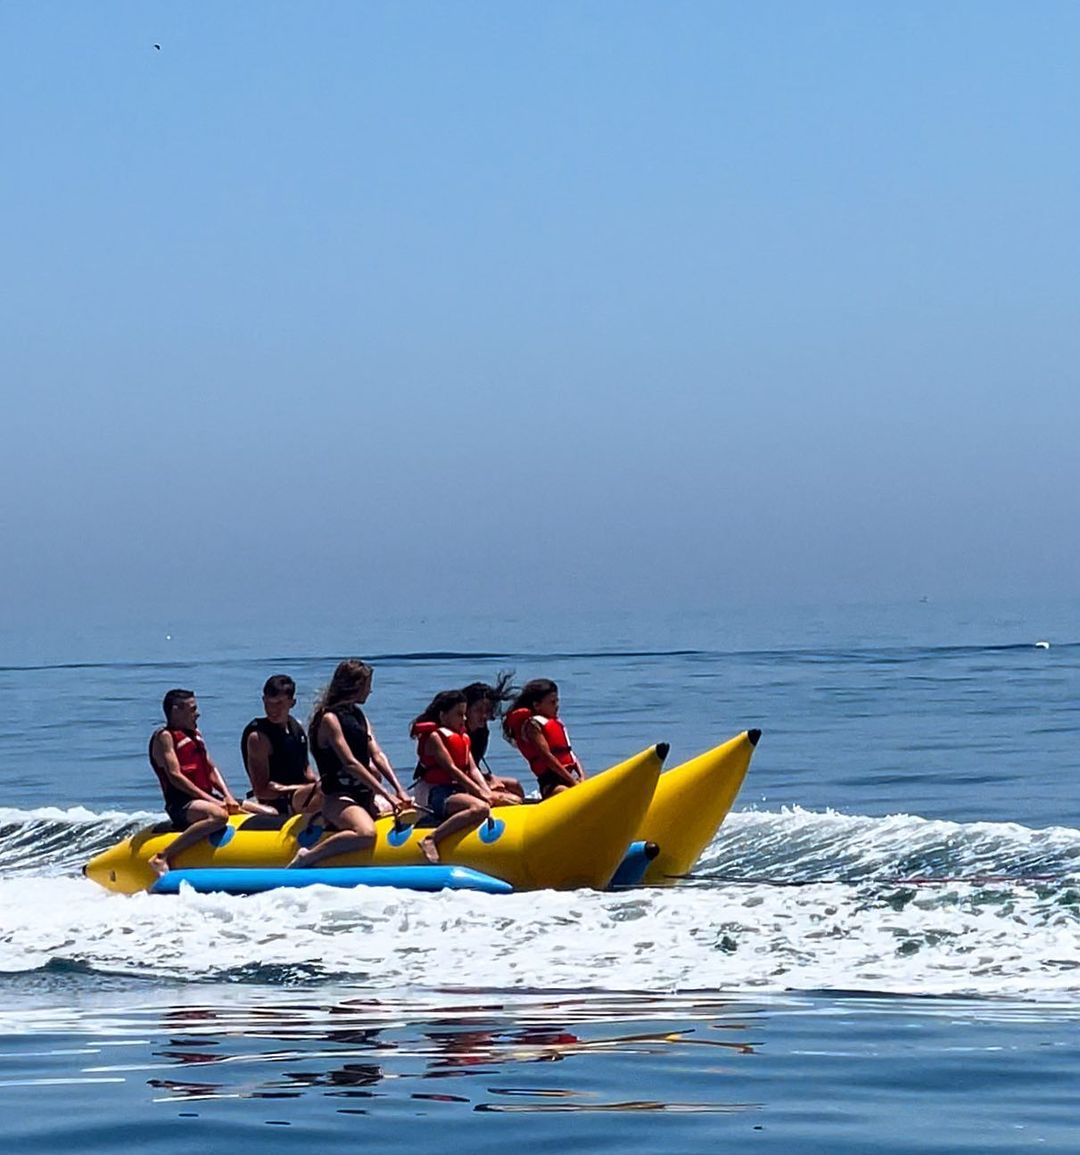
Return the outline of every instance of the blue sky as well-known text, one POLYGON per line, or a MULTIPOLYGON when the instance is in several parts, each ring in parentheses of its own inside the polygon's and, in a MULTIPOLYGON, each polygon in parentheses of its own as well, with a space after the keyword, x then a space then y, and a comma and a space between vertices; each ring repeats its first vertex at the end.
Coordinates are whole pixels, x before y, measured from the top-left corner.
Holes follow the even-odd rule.
POLYGON ((0 4, 3 430, 0 601, 10 625, 71 615, 104 622, 128 614, 274 611, 286 590, 319 613, 355 598, 388 612, 668 606, 1069 594, 1077 588, 1080 248, 1080 8, 1070 4, 659 3, 261 3, 0 4))

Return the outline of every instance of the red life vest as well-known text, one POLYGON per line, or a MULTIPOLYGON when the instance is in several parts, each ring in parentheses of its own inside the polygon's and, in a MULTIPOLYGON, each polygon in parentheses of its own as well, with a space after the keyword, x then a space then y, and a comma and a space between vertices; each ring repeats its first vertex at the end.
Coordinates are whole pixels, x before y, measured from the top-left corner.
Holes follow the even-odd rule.
MULTIPOLYGON (((209 794, 217 793, 212 777, 212 769, 205 743, 199 731, 188 732, 180 729, 173 730, 166 727, 164 731, 172 736, 176 755, 181 772, 199 789, 209 794)), ((152 759, 152 764, 164 792, 167 786, 173 789, 179 789, 176 785, 160 767, 152 759)))
POLYGON ((461 770, 467 772, 469 767, 471 744, 468 734, 452 731, 433 722, 418 722, 412 727, 411 734, 418 742, 418 763, 416 775, 430 785, 451 786, 458 782, 446 768, 438 764, 429 749, 428 736, 438 732, 454 765, 461 770))
POLYGON ((560 765, 569 769, 576 767, 576 760, 565 727, 559 718, 547 718, 541 715, 533 715, 529 709, 523 707, 512 711, 507 716, 507 723, 519 751, 527 761, 533 773, 538 777, 550 771, 550 765, 543 757, 538 746, 523 736, 525 725, 531 718, 538 723, 551 753, 560 765))

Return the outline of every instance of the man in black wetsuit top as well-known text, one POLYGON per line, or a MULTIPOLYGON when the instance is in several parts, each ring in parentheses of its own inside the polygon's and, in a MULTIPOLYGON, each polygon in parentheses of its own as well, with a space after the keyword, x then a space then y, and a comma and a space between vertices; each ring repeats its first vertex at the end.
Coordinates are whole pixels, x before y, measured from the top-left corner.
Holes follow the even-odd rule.
POLYGON ((322 800, 317 778, 309 762, 307 737, 303 726, 290 715, 295 703, 295 682, 288 675, 275 675, 268 679, 263 688, 264 717, 254 719, 245 727, 241 740, 241 754, 253 789, 247 796, 275 809, 282 817, 300 813, 315 813, 321 808, 322 800))

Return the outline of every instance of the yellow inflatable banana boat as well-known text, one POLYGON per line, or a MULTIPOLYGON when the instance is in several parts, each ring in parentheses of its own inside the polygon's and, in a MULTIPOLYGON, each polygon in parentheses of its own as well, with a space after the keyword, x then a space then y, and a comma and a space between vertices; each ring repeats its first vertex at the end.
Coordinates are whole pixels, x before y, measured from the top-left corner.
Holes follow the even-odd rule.
POLYGON ((730 810, 744 779, 762 731, 752 729, 662 774, 644 818, 634 834, 634 839, 655 843, 660 851, 645 870, 644 883, 669 884, 688 873, 704 849, 711 841, 730 810))
MULTIPOLYGON (((449 866, 467 866, 506 881, 518 890, 589 888, 602 889, 608 884, 649 808, 668 747, 661 745, 650 749, 538 805, 494 808, 491 821, 467 833, 450 836, 440 844, 440 859, 449 866)), ((237 814, 223 831, 180 855, 175 865, 180 868, 284 867, 292 860, 299 846, 314 846, 325 831, 301 815, 287 820, 237 814)), ((129 894, 148 889, 157 879, 147 860, 167 847, 176 832, 161 826, 146 829, 93 858, 84 869, 86 876, 110 890, 129 894)), ((425 861, 417 845, 428 829, 408 827, 396 829, 391 818, 376 822, 376 843, 370 850, 326 860, 319 866, 419 866, 425 861)))

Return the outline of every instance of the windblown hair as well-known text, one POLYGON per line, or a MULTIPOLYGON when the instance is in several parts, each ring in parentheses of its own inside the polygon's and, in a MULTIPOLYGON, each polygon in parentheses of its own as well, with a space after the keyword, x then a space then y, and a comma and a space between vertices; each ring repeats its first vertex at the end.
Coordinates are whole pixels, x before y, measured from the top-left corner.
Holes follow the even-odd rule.
POLYGON ((512 684, 514 670, 502 670, 498 674, 494 684, 475 682, 463 688, 467 707, 471 708, 478 701, 486 701, 490 703, 495 717, 501 712, 503 704, 511 700, 516 692, 516 688, 512 684))
POLYGON ((184 701, 195 697, 195 692, 187 689, 174 688, 169 690, 164 696, 162 703, 162 707, 166 721, 168 721, 173 707, 184 701))
POLYGON ((310 743, 314 748, 317 744, 318 726, 326 712, 352 699, 370 683, 374 672, 372 667, 359 659, 348 659, 338 663, 330 682, 318 695, 315 702, 308 729, 310 743))
POLYGON ((462 690, 448 690, 437 693, 422 713, 415 718, 410 725, 410 737, 416 737, 416 727, 421 723, 438 723, 441 715, 459 705, 467 703, 467 696, 462 690))
POLYGON ((526 683, 507 709, 502 726, 504 738, 513 745, 515 740, 508 723, 508 715, 519 708, 532 709, 539 702, 552 693, 559 691, 556 682, 542 678, 532 680, 526 683))

